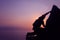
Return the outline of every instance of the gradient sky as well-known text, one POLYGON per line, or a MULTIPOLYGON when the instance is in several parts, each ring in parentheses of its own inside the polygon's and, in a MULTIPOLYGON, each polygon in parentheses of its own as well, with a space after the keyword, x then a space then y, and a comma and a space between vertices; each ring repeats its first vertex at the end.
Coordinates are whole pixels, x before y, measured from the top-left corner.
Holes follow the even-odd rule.
POLYGON ((43 14, 51 10, 51 9, 54 4, 58 6, 60 9, 60 0, 0 0, 0 26, 15 26, 21 28, 23 28, 31 30, 32 28, 32 24, 36 19, 37 18, 43 14))
MULTIPOLYGON (((22 39, 22 40, 26 40, 24 39, 26 34, 25 33, 28 31, 29 32, 32 31, 32 27, 34 27, 32 26, 33 23, 38 17, 51 10, 53 5, 57 5, 60 8, 60 0, 0 0, 0 28, 2 26, 3 27, 3 26, 6 27, 7 26, 7 27, 15 27, 15 28, 18 28, 20 30, 20 33, 19 32, 16 32, 14 33, 15 34, 15 33, 18 33, 18 35, 20 35, 19 38, 22 38, 20 40, 22 39), (24 34, 25 34, 25 35, 24 34)), ((14 34, 10 32, 11 34, 14 34)), ((0 34, 0 35, 2 35, 0 34)), ((48 17, 48 16, 47 16, 48 17)), ((6 33, 6 32, 5 33, 6 33)))

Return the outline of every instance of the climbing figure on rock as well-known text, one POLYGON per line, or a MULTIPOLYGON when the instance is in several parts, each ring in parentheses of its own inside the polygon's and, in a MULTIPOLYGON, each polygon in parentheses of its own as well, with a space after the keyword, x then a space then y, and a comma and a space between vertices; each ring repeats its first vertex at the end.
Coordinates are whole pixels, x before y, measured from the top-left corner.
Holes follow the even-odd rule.
POLYGON ((46 16, 49 12, 47 12, 47 13, 38 18, 33 24, 33 28, 34 32, 39 33, 41 29, 40 28, 42 24, 45 28, 44 22, 45 21, 43 21, 46 16))

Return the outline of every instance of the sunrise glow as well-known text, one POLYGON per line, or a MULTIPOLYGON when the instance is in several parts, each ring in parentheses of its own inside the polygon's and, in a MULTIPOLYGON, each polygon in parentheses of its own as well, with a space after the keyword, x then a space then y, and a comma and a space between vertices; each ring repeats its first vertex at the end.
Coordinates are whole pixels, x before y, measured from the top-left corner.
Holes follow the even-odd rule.
MULTIPOLYGON (((60 7, 60 0, 0 0, 0 27, 6 28, 5 27, 7 28, 7 27, 10 28, 11 26, 12 28, 19 28, 19 32, 21 33, 19 34, 20 36, 19 37, 21 37, 22 39, 24 39, 23 37, 24 37, 28 30, 29 32, 34 30, 32 30, 33 27, 32 25, 36 19, 38 19, 38 17, 42 16, 44 14, 47 12, 51 10, 52 6, 55 4, 55 5, 57 5, 58 7, 60 7), (22 36, 24 34, 24 36, 22 36), (22 37, 21 36, 22 36, 22 37)), ((47 20, 47 18, 49 17, 49 15, 44 19, 44 23, 46 25, 46 20, 47 20)), ((42 24, 41 27, 44 28, 42 24)), ((16 31, 16 30, 15 31, 16 31)), ((21 40, 21 39, 20 39, 21 40)))

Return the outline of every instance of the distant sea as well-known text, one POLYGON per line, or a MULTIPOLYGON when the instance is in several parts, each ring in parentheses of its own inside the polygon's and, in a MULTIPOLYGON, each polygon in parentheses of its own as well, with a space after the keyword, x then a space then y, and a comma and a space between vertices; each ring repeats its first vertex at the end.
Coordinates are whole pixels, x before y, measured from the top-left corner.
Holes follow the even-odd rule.
POLYGON ((10 27, 1 27, 0 25, 0 40, 27 40, 25 39, 26 37, 26 30, 25 32, 22 28, 10 27))

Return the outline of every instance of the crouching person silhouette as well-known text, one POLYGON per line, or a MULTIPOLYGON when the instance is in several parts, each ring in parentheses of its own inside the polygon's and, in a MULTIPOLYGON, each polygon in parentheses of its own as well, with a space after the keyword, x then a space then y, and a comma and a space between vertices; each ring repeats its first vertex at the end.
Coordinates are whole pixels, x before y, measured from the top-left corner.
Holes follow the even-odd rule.
POLYGON ((42 29, 43 32, 43 28, 40 28, 42 24, 45 28, 44 22, 45 21, 43 21, 46 16, 49 12, 47 12, 47 13, 38 18, 33 24, 33 27, 34 33, 40 33, 42 29))
POLYGON ((38 39, 39 40, 44 40, 45 39, 46 29, 44 28, 41 28, 41 24, 42 25, 45 27, 44 22, 45 21, 43 21, 46 16, 49 12, 46 13, 40 17, 33 23, 33 27, 34 33, 35 34, 37 35, 36 40, 38 39))

